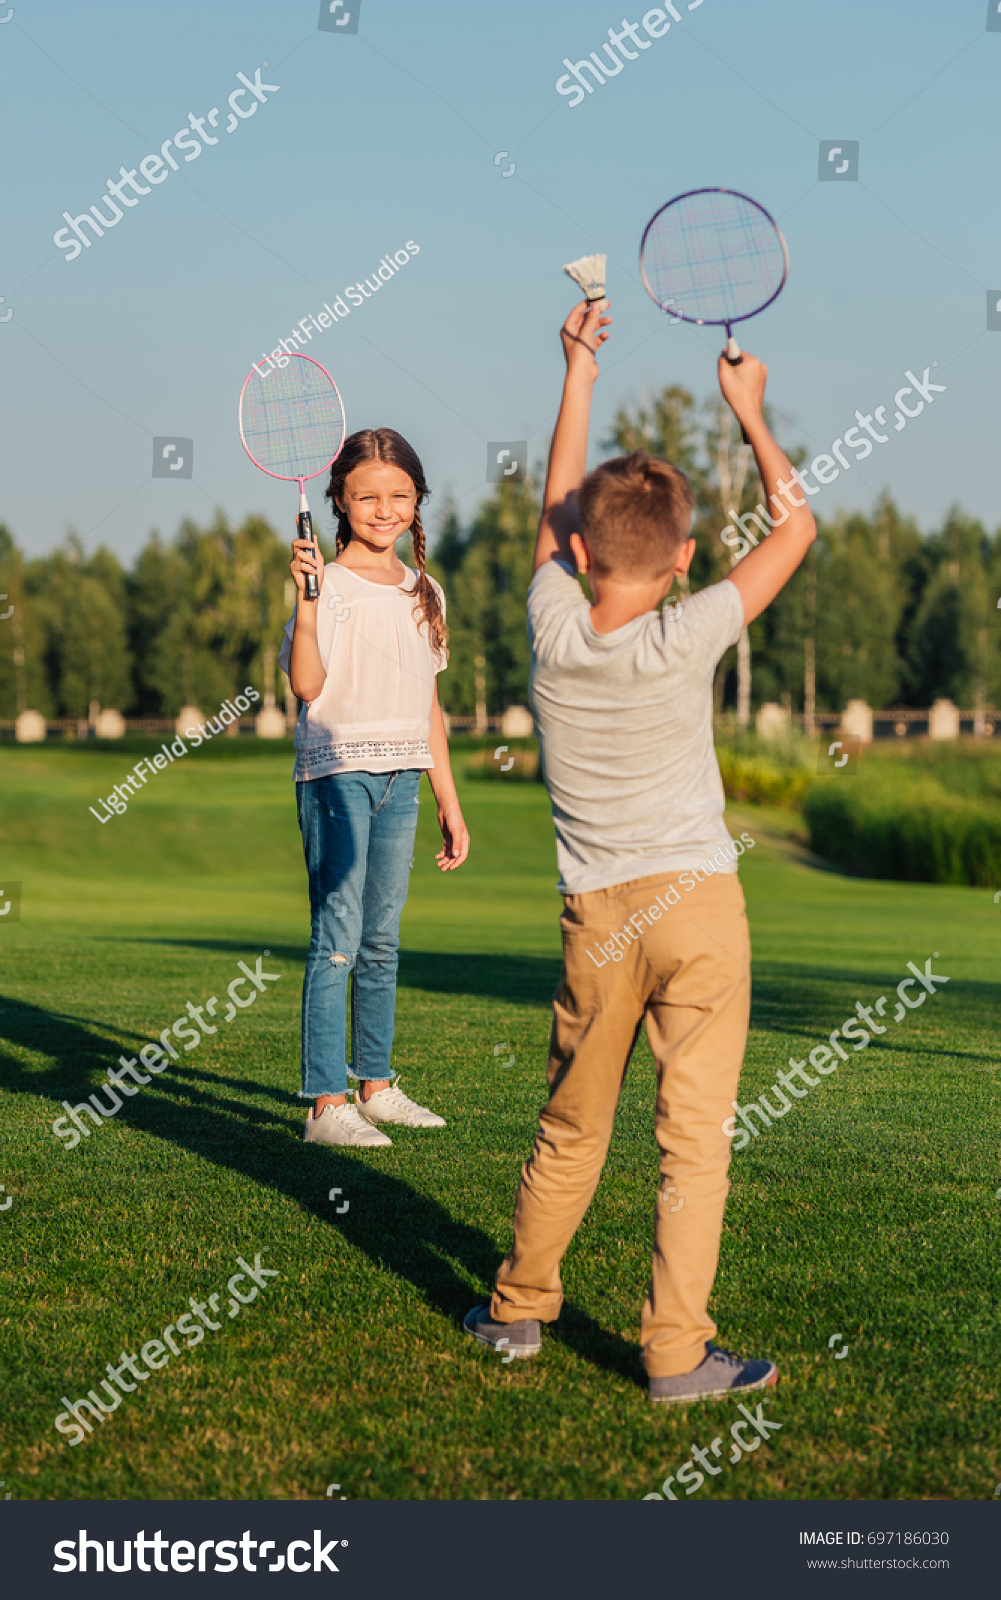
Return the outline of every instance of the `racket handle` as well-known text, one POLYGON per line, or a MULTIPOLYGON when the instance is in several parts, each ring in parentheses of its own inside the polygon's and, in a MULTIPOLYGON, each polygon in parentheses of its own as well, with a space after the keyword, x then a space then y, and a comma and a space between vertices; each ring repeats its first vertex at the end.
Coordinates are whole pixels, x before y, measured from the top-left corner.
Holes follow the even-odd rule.
MULTIPOLYGON (((297 530, 299 538, 314 541, 314 535, 311 516, 305 494, 300 493, 300 507, 297 519, 297 530)), ((305 585, 305 598, 310 601, 316 601, 319 596, 319 585, 315 573, 307 573, 305 585)))
MULTIPOLYGON (((724 353, 727 361, 731 366, 742 364, 743 356, 735 338, 730 334, 728 338, 727 348, 724 353)), ((742 424, 741 427, 742 440, 745 445, 750 442, 742 424)))

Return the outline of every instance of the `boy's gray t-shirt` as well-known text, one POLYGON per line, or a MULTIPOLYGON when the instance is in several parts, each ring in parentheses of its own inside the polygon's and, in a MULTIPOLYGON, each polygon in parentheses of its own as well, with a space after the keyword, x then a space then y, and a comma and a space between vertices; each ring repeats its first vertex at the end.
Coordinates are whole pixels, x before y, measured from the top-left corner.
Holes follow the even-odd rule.
POLYGON ((713 743, 712 686, 716 667, 725 650, 737 642, 743 623, 742 601, 735 585, 724 580, 657 612, 651 611, 609 634, 598 634, 591 621, 589 604, 569 566, 552 559, 536 572, 528 593, 528 624, 532 655, 532 702, 544 776, 553 809, 561 892, 578 893, 610 887, 633 879, 711 864, 707 870, 736 871, 732 858, 719 848, 731 844, 723 819, 724 794, 713 743))

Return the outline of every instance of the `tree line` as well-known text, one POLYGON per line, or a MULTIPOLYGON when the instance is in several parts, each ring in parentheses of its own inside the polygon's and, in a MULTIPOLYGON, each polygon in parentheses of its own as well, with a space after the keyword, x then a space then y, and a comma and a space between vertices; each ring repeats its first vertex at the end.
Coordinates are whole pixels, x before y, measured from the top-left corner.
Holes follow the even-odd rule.
MULTIPOLYGON (((1001 705, 1001 610, 991 627, 988 604, 1001 593, 1001 527, 992 532, 954 506, 936 529, 923 531, 883 493, 870 512, 818 516, 818 537, 805 563, 764 614, 747 631, 744 648, 749 710, 769 700, 792 710, 841 711, 849 699, 863 699, 875 708, 925 708, 944 696, 965 709, 1001 705)), ((521 484, 498 485, 465 529, 453 508, 447 506, 435 550, 435 570, 447 592, 452 659, 440 687, 443 703, 453 714, 474 715, 480 698, 491 715, 511 703, 527 703, 530 659, 523 615, 541 499, 541 473, 521 484)), ((728 546, 720 536, 763 499, 760 481, 729 411, 716 399, 699 406, 688 390, 672 385, 643 405, 621 408, 603 445, 607 454, 644 449, 683 468, 695 488, 697 548, 686 586, 693 592, 726 576, 736 552, 736 537, 728 546)), ((741 646, 726 654, 716 681, 717 710, 738 709, 741 684, 741 646)), ((807 452, 791 449, 790 459, 799 466, 807 452)), ((760 539, 760 530, 747 520, 743 525, 760 539)))
MULTIPOLYGON (((130 715, 176 715, 183 704, 213 706, 248 681, 284 700, 284 679, 275 665, 282 628, 292 608, 287 543, 263 517, 252 516, 235 528, 219 515, 207 528, 186 520, 168 544, 154 531, 129 569, 104 547, 89 555, 73 534, 49 557, 29 559, 0 523, 0 644, 0 717, 9 719, 28 706, 48 717, 85 717, 92 701, 130 715)), ((936 529, 923 531, 884 493, 869 513, 818 515, 819 537, 799 572, 724 659, 716 684, 717 709, 750 709, 769 700, 793 710, 841 710, 851 697, 878 707, 926 707, 943 695, 965 708, 1001 705, 1001 611, 993 628, 988 606, 1001 587, 1001 536, 954 506, 936 529)), ((511 704, 528 704, 530 664, 524 611, 541 498, 541 470, 521 482, 496 484, 465 526, 448 498, 439 510, 429 569, 446 591, 451 662, 438 687, 444 707, 454 716, 495 715, 511 704)), ((693 592, 725 576, 736 552, 720 535, 762 499, 760 484, 728 411, 672 385, 644 404, 621 408, 603 445, 607 454, 644 448, 681 466, 695 487, 697 552, 686 584, 693 592)), ((320 535, 327 557, 333 544, 320 535)), ((408 539, 400 554, 411 561, 408 539)))

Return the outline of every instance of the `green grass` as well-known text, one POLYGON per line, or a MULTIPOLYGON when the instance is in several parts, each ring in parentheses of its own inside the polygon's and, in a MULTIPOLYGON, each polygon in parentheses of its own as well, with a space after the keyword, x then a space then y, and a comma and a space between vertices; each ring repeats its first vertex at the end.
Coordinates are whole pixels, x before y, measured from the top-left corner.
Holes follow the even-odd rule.
MULTIPOLYGON (((449 1119, 440 1136, 399 1129, 389 1152, 343 1153, 302 1146, 298 1062, 299 985, 309 927, 287 749, 198 752, 165 772, 103 828, 87 811, 128 765, 121 749, 4 749, 3 871, 23 882, 21 922, 0 925, 2 1100, 0 1179, 15 1199, 0 1216, 3 1410, 0 1473, 15 1498, 321 1498, 332 1481, 350 1498, 641 1498, 737 1415, 731 1401, 671 1411, 648 1406, 637 1349, 657 1183, 651 1055, 642 1041, 628 1075, 606 1173, 565 1263, 566 1308, 536 1361, 506 1366, 461 1334, 461 1315, 485 1293, 509 1240, 513 1197, 543 1096, 550 999, 560 965, 555 860, 546 797, 539 784, 462 783, 474 850, 463 872, 438 877, 432 812, 425 800, 405 921, 395 1060, 407 1089, 449 1119), (49 1132, 62 1099, 81 1100, 123 1048, 131 1052, 267 948, 282 980, 72 1151, 49 1132), (52 1428, 62 1395, 82 1396, 124 1349, 132 1352, 264 1247, 279 1275, 244 1314, 150 1379, 77 1449, 52 1428), (337 1185, 351 1208, 338 1216, 327 1192, 337 1185)), ((753 1097, 786 1064, 936 951, 951 983, 736 1157, 713 1307, 723 1345, 778 1360, 782 1380, 765 1404, 782 1431, 694 1498, 990 1498, 1001 1475, 997 1016, 1001 913, 986 890, 843 879, 806 856, 790 813, 735 807, 731 821, 759 841, 741 861, 755 955, 754 1007, 741 1094, 753 1097), (827 1347, 836 1331, 851 1348, 841 1361, 827 1347)))

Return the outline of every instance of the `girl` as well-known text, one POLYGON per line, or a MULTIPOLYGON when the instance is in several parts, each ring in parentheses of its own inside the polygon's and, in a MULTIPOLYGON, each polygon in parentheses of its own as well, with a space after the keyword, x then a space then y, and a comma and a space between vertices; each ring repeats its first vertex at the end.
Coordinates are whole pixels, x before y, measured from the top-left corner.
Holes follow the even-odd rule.
POLYGON ((337 558, 327 569, 315 543, 294 539, 291 571, 299 593, 279 659, 302 706, 296 733, 297 809, 309 879, 312 929, 302 999, 302 1098, 314 1100, 303 1138, 334 1145, 391 1145, 380 1124, 443 1127, 444 1119, 410 1100, 391 1079, 400 916, 406 899, 416 829, 420 772, 428 771, 444 844, 436 859, 443 872, 465 861, 470 843, 452 779, 444 723, 436 692, 436 675, 447 663, 443 591, 426 573, 420 505, 429 493, 420 461, 410 445, 392 429, 382 428, 349 435, 332 469, 326 494, 337 516, 337 558), (352 1068, 362 1085, 351 1103, 346 1096, 345 1006, 351 972, 352 1068), (418 571, 405 567, 395 553, 395 543, 409 528, 418 571), (316 602, 305 599, 306 574, 316 572, 320 591, 316 602))

